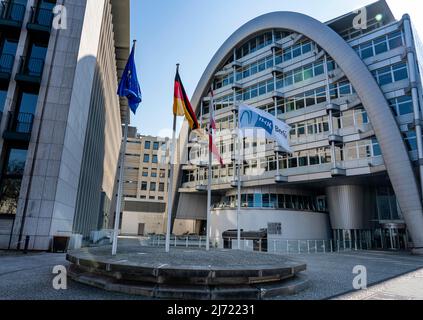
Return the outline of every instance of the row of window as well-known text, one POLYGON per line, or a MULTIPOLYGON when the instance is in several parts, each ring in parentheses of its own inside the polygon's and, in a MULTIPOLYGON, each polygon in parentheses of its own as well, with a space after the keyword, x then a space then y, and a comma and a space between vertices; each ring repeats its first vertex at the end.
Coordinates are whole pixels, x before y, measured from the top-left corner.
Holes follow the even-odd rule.
POLYGON ((264 47, 273 43, 273 36, 271 31, 270 31, 255 37, 245 43, 240 48, 236 50, 236 58, 239 59, 260 49, 264 47))
POLYGON ((396 31, 396 32, 383 36, 366 43, 360 45, 354 48, 358 54, 362 59, 366 59, 399 47, 403 45, 403 40, 401 31, 396 31))
MULTIPOLYGON (((166 176, 166 171, 163 169, 162 168, 159 172, 159 175, 157 170, 157 169, 152 168, 151 171, 150 176, 153 178, 157 178, 159 176, 159 178, 165 178, 166 176)), ((149 177, 149 169, 147 168, 143 168, 142 176, 145 177, 149 177)))
POLYGON ((150 182, 149 185, 150 185, 148 189, 148 182, 144 181, 143 181, 141 183, 141 191, 149 191, 147 190, 154 192, 156 191, 163 192, 165 191, 165 184, 163 183, 156 184, 158 183, 154 182, 150 182), (158 189, 157 190, 157 186, 158 184, 158 189))
POLYGON ((375 78, 379 84, 380 86, 385 85, 398 81, 403 80, 408 78, 408 75, 407 64, 404 62, 389 66, 373 71, 372 73, 375 78))
MULTIPOLYGON (((144 144, 144 149, 149 150, 151 149, 151 141, 145 141, 144 144)), ((153 142, 153 150, 159 150, 160 146, 160 142, 153 142)))
MULTIPOLYGON (((240 70, 235 73, 236 81, 240 81, 241 80, 249 77, 257 73, 271 68, 275 65, 278 65, 282 63, 293 59, 312 51, 312 43, 309 41, 307 41, 284 49, 283 52, 279 51, 275 54, 275 60, 273 60, 273 55, 270 55, 255 62, 244 67, 240 70)), ((233 73, 215 81, 215 89, 218 89, 228 85, 234 83, 234 77, 233 73)))
MULTIPOLYGON (((131 198, 135 199, 138 197, 134 195, 124 195, 125 198, 131 198)), ((144 195, 140 195, 139 199, 146 200, 147 198, 148 197, 144 195)), ((162 201, 164 201, 164 197, 163 196, 159 196, 158 195, 157 200, 162 201)), ((156 200, 156 196, 149 196, 148 199, 151 200, 156 200)))
MULTIPOLYGON (((252 194, 241 194, 241 205, 245 208, 264 208, 287 209, 302 211, 327 212, 327 206, 325 197, 316 197, 300 195, 278 194, 267 194, 256 193, 252 194)), ((223 197, 222 202, 215 204, 215 207, 225 208, 226 207, 236 207, 238 197, 234 196, 223 197)))

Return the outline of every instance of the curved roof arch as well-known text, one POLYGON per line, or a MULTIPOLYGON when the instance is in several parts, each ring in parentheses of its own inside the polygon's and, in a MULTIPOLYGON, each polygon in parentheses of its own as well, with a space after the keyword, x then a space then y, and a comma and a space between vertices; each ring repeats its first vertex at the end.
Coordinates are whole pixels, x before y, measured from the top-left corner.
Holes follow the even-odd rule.
MULTIPOLYGON (((192 99, 193 107, 198 108, 200 100, 210 87, 213 76, 224 61, 238 45, 251 35, 271 29, 284 29, 302 34, 316 43, 332 57, 343 71, 353 86, 361 100, 367 112, 372 124, 383 154, 387 170, 414 243, 416 247, 423 248, 423 221, 422 206, 419 189, 409 156, 397 124, 383 93, 367 67, 345 40, 328 26, 313 18, 303 14, 292 12, 273 12, 258 17, 245 24, 229 37, 213 57, 201 78, 192 99)), ((185 125, 181 138, 187 137, 187 129, 185 125)))

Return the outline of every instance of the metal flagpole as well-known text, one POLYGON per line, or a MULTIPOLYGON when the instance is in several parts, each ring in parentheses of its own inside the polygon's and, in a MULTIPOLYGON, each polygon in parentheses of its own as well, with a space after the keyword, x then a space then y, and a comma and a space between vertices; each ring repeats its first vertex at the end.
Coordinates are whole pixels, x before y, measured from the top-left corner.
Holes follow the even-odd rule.
POLYGON ((213 112, 214 114, 214 107, 213 86, 211 89, 212 91, 210 103, 209 118, 209 148, 208 171, 208 189, 207 200, 207 216, 206 245, 206 249, 208 252, 210 248, 209 244, 211 231, 210 233, 211 222, 210 220, 211 218, 211 195, 212 173, 212 145, 213 141, 212 139, 213 135, 212 126, 212 117, 214 117, 213 112))
POLYGON ((241 248, 241 237, 240 224, 239 219, 240 221, 241 205, 241 183, 240 179, 241 175, 241 137, 239 127, 238 130, 238 136, 237 134, 238 140, 238 149, 237 147, 238 152, 238 156, 236 160, 238 164, 237 183, 237 245, 239 251, 241 248))
POLYGON ((126 148, 128 135, 128 125, 129 123, 128 119, 130 116, 130 112, 128 107, 128 112, 125 118, 124 139, 122 145, 120 159, 120 168, 118 188, 118 194, 116 208, 114 228, 113 238, 112 251, 112 256, 116 255, 117 251, 118 232, 119 232, 120 219, 122 199, 123 190, 124 168, 126 148))
MULTIPOLYGON (((174 114, 173 125, 172 142, 170 148, 170 173, 168 189, 168 193, 167 214, 167 221, 166 242, 165 249, 167 253, 170 251, 170 242, 171 224, 172 202, 173 183, 174 169, 174 155, 176 143, 176 127, 177 117, 176 113, 174 114)), ((177 72, 179 69, 179 64, 177 64, 177 72)))

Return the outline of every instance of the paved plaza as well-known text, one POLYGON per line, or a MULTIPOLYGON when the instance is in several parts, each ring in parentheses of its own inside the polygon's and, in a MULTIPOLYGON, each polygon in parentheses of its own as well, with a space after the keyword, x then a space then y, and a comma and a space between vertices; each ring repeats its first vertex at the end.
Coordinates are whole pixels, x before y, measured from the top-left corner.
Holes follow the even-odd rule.
MULTIPOLYGON (((310 280, 309 289, 297 295, 283 298, 288 300, 315 299, 325 299, 334 298, 343 294, 345 295, 337 298, 349 299, 399 299, 423 299, 423 257, 410 255, 405 253, 367 251, 342 253, 290 255, 291 258, 308 263, 306 274, 310 280), (367 291, 354 292, 352 285, 353 279, 356 275, 352 271, 356 265, 366 266, 369 287, 367 291)), ((54 266, 59 265, 69 266, 64 254, 36 253, 27 254, 0 252, 0 299, 20 299, 25 300, 44 299, 77 300, 91 299, 95 300, 104 299, 143 299, 142 297, 108 292, 73 282, 69 280, 67 290, 57 291, 53 289, 52 283, 54 275, 52 271, 54 266)))

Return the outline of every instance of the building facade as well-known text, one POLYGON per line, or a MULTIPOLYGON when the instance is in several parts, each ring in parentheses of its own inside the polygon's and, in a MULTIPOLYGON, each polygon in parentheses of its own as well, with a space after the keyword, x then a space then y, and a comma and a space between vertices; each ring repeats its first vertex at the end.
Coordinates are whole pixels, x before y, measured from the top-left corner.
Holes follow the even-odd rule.
POLYGON ((29 237, 29 250, 49 250, 53 236, 61 236, 89 238, 90 232, 107 227, 122 136, 121 131, 122 120, 126 115, 125 101, 119 99, 115 93, 120 75, 123 71, 129 52, 129 1, 91 0, 15 0, 3 1, 0 10, 0 46, 1 62, 0 107, 2 111, 0 145, 1 152, 0 213, 0 248, 22 248, 25 239, 29 237))
MULTIPOLYGON (((220 131, 218 147, 225 159, 225 166, 221 167, 214 163, 212 175, 213 203, 211 226, 213 239, 220 239, 224 231, 237 229, 237 218, 244 231, 267 229, 269 238, 289 240, 318 240, 331 239, 361 244, 365 243, 366 247, 390 249, 413 248, 417 251, 423 247, 422 177, 423 173, 421 121, 423 100, 421 74, 421 47, 408 15, 397 21, 385 1, 379 1, 364 8, 368 24, 358 27, 354 23, 359 13, 348 13, 325 24, 299 13, 275 12, 258 17, 238 29, 218 50, 205 71, 193 96, 192 103, 203 125, 207 124, 210 106, 209 89, 213 85, 215 98, 215 117, 220 131), (236 127, 237 107, 242 102, 266 111, 292 126, 290 137, 293 154, 284 154, 270 140, 245 138, 242 143, 240 182, 236 180, 237 140, 233 131, 236 127), (237 184, 241 183, 241 213, 237 216, 237 184)), ((175 175, 176 187, 173 216, 180 219, 206 219, 206 190, 208 171, 200 164, 207 159, 207 151, 198 146, 192 134, 185 125, 179 138, 186 144, 175 175)))
MULTIPOLYGON (((166 206, 168 198, 169 168, 169 139, 158 137, 140 135, 136 133, 136 128, 130 127, 128 137, 125 159, 125 170, 123 192, 124 203, 121 222, 121 234, 132 236, 145 236, 151 234, 165 234, 166 226, 167 221, 166 217, 166 206)), ((174 234, 194 233, 196 231, 195 226, 195 221, 184 220, 178 221, 175 222, 174 234)))
MULTIPOLYGON (((124 203, 121 222, 121 234, 131 236, 145 236, 151 234, 164 234, 167 222, 166 215, 166 205, 168 198, 169 170, 169 138, 164 138, 149 136, 137 135, 136 128, 130 127, 129 130, 125 159, 125 179, 123 187, 123 193, 124 203)), ((174 234, 195 233, 195 221, 177 220, 175 223, 174 234)))

